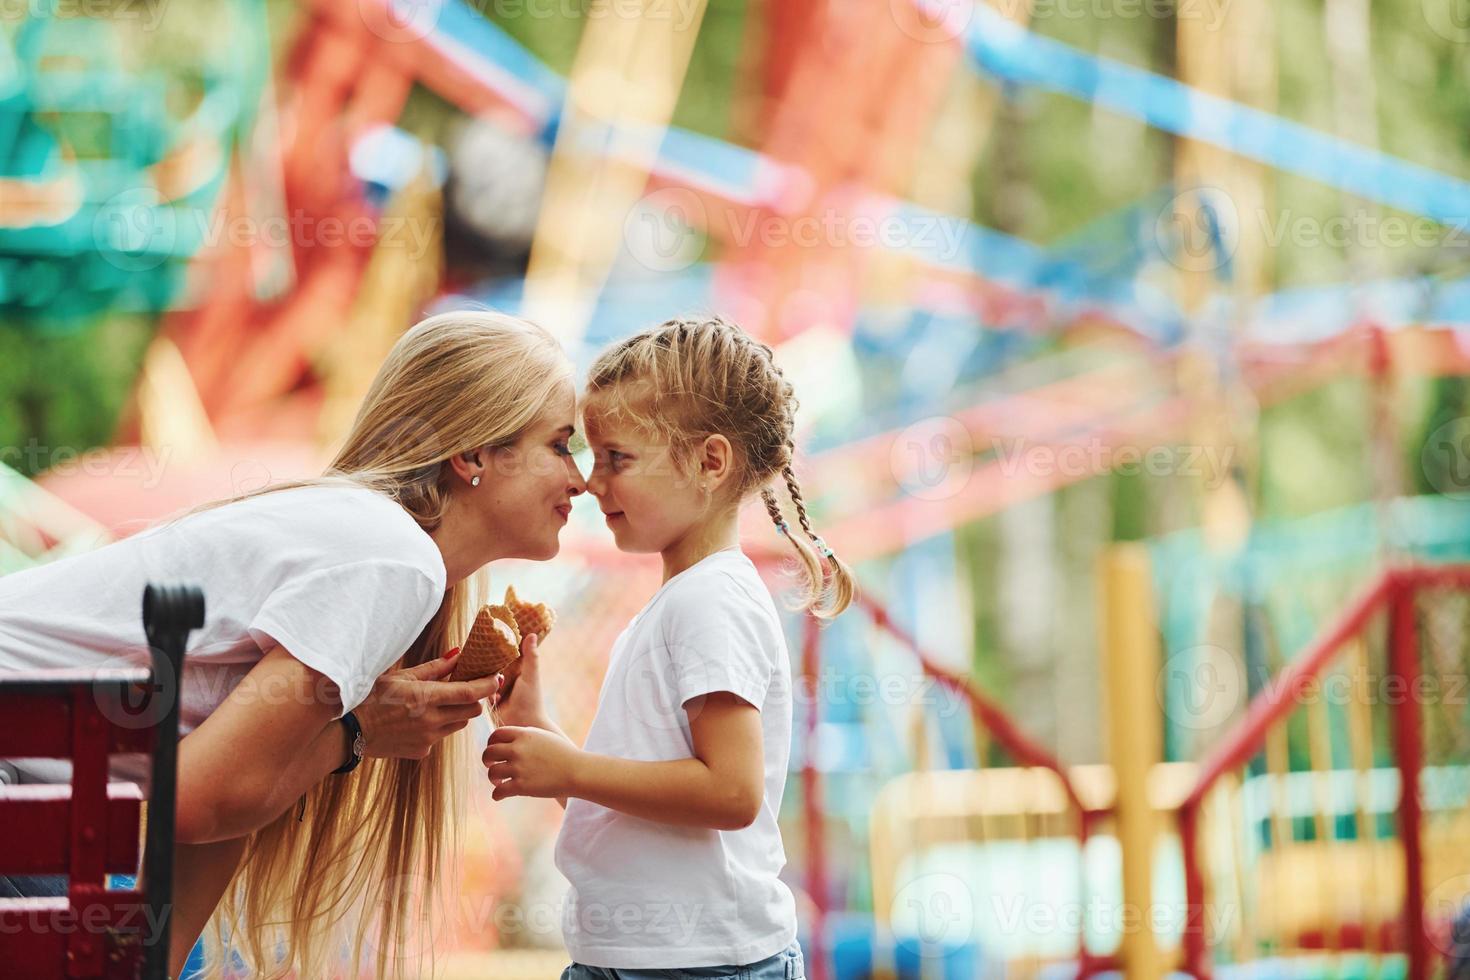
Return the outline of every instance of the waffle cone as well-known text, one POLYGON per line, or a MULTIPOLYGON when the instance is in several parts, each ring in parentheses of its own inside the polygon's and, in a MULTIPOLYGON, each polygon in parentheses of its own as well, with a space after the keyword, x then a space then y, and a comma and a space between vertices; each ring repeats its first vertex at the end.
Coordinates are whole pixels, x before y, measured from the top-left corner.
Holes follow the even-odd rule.
POLYGON ((519 658, 520 635, 513 614, 504 606, 485 605, 479 612, 469 635, 462 646, 449 679, 455 681, 474 680, 500 673, 519 658))
POLYGON ((544 643, 556 621, 555 612, 544 603, 533 603, 519 600, 512 585, 508 586, 505 594, 504 607, 509 609, 514 616, 520 637, 533 633, 537 635, 538 645, 544 643))

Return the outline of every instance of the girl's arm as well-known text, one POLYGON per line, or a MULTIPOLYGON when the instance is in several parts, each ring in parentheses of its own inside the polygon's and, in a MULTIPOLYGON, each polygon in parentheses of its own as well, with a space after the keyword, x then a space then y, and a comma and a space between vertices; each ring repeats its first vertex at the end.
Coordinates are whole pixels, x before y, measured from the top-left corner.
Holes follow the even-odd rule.
MULTIPOLYGON (((574 747, 575 743, 570 738, 547 714, 543 713, 529 723, 531 727, 539 728, 558 736, 574 747)), ((556 795, 556 800, 564 811, 567 806, 568 797, 564 795, 556 795)))
POLYGON ((493 733, 483 757, 497 800, 513 796, 553 797, 574 796, 635 816, 664 823, 733 831, 750 825, 758 816, 764 797, 764 766, 760 712, 751 704, 728 692, 717 692, 686 702, 695 757, 664 762, 645 762, 587 753, 562 737, 533 728, 501 727, 493 733))
MULTIPOLYGON (((536 633, 530 633, 522 640, 519 676, 511 695, 500 702, 496 719, 497 725, 540 729, 555 734, 575 746, 569 737, 550 717, 546 711, 539 673, 539 639, 536 633)), ((559 795, 555 798, 564 810, 567 804, 567 796, 559 795)))

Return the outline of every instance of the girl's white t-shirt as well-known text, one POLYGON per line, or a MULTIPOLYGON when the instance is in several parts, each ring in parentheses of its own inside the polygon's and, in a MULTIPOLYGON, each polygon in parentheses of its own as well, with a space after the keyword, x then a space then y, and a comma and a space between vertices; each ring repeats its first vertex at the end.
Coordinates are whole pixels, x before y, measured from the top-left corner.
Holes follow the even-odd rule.
MULTIPOLYGON (((337 685, 344 713, 364 701, 377 678, 404 654, 442 604, 447 575, 437 545, 402 507, 384 495, 363 487, 302 487, 261 494, 157 526, 93 551, 0 577, 0 671, 92 671, 149 665, 150 658, 141 618, 143 588, 150 582, 200 585, 205 597, 205 626, 189 635, 180 706, 181 737, 199 726, 275 643, 337 685)), ((69 780, 70 764, 59 760, 15 760, 18 768, 44 782, 69 780)), ((114 776, 142 781, 147 771, 142 760, 115 756, 114 776)))
POLYGON ((615 641, 585 750, 640 761, 669 761, 694 757, 686 701, 716 691, 730 691, 760 710, 765 782, 763 806, 752 826, 732 831, 684 827, 644 820, 577 798, 569 799, 555 850, 556 864, 572 885, 563 912, 564 939, 575 963, 612 969, 658 969, 748 964, 775 954, 793 943, 797 929, 794 896, 778 875, 787 861, 777 823, 789 761, 793 707, 789 657, 777 610, 754 565, 737 548, 714 553, 667 581, 615 641))

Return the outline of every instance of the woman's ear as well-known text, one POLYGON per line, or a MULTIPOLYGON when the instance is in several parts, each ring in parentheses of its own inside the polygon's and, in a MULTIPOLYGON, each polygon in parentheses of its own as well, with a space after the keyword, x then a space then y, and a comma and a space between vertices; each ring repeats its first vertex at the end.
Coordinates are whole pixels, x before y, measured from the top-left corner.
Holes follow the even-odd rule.
POLYGON ((471 484, 478 478, 483 478, 486 472, 485 459, 485 450, 477 449, 453 455, 448 461, 458 478, 467 484, 471 484))

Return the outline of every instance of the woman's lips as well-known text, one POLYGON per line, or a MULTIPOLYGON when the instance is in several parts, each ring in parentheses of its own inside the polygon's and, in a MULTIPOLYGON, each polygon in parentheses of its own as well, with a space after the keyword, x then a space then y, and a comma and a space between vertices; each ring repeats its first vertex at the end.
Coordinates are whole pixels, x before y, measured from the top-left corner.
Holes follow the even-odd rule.
POLYGON ((564 521, 568 519, 571 511, 570 505, 561 505, 553 509, 561 516, 564 521))
POLYGON ((615 520, 623 516, 622 512, 615 512, 611 513, 606 513, 605 516, 606 522, 610 524, 615 520))

